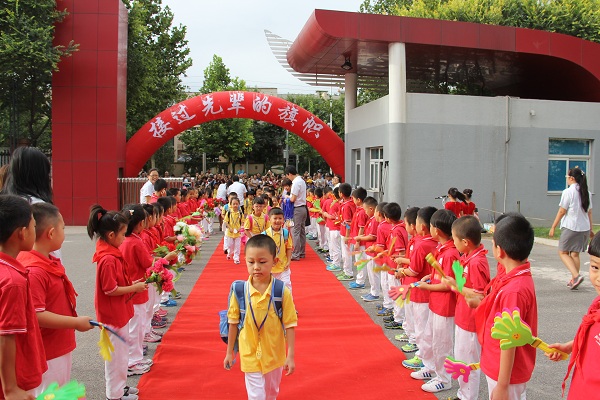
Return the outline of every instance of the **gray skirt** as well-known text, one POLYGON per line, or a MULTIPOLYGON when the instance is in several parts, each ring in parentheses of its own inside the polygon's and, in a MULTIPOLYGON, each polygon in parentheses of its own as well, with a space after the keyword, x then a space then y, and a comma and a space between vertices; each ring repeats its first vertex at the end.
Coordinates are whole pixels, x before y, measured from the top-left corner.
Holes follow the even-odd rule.
POLYGON ((569 230, 570 229, 562 228, 561 231, 558 247, 559 251, 577 252, 579 253, 587 251, 588 242, 590 237, 590 230, 581 232, 569 230))

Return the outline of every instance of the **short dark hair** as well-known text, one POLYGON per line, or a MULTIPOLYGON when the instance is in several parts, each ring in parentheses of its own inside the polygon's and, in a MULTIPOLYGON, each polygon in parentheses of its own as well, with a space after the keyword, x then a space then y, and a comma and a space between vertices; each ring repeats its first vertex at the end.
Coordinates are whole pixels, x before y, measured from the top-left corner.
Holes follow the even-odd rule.
POLYGON ((290 186, 294 183, 291 182, 293 181, 288 178, 284 178, 282 181, 281 185, 284 186, 290 186))
POLYGON ((270 209, 268 213, 269 217, 276 215, 284 215, 284 213, 282 209, 278 207, 274 207, 270 209))
POLYGON ((133 230, 140 222, 146 220, 147 214, 142 205, 138 204, 128 204, 123 207, 122 212, 128 219, 128 223, 127 230, 125 235, 130 236, 133 232, 133 230))
POLYGON ((323 193, 326 194, 327 194, 333 191, 333 189, 329 186, 325 186, 327 187, 323 188, 323 193))
POLYGON ((432 216, 430 221, 430 225, 442 231, 446 236, 451 237, 452 235, 452 225, 456 219, 456 215, 452 211, 444 209, 440 209, 435 212, 432 216))
POLYGON ((170 189, 169 187, 168 194, 171 196, 175 196, 182 191, 179 188, 175 187, 171 187, 170 189))
POLYGON ((155 192, 159 192, 167 188, 168 186, 168 185, 165 179, 160 178, 154 183, 153 187, 155 192))
POLYGON ((385 219, 386 214, 385 213, 385 206, 389 203, 385 202, 382 202, 378 204, 376 210, 377 211, 382 214, 385 219))
POLYGON ((400 221, 402 218, 402 211, 401 206, 397 203, 393 202, 389 202, 384 208, 384 212, 387 218, 391 219, 393 221, 400 221))
POLYGON ((437 208, 430 206, 425 206, 427 207, 420 208, 417 213, 417 218, 422 220, 427 226, 429 230, 429 228, 431 221, 432 216, 437 210, 437 208))
POLYGON ((522 261, 528 258, 533 247, 534 239, 534 232, 532 227, 528 220, 522 215, 518 213, 509 213, 496 224, 493 237, 495 245, 503 249, 506 253, 508 257, 514 260, 522 261))
POLYGON ((475 217, 471 215, 467 215, 457 219, 452 225, 453 234, 459 239, 465 239, 470 240, 473 244, 477 246, 481 243, 481 226, 479 220, 475 217))
POLYGON ((260 248, 267 249, 274 259, 277 255, 277 249, 275 241, 269 236, 264 234, 260 234, 252 237, 248 240, 245 246, 245 249, 252 248, 260 248))
POLYGON ((239 181, 239 176, 237 175, 233 175, 232 177, 232 181, 234 182, 239 181))
POLYGON ((595 257, 600 257, 600 234, 596 235, 594 235, 594 236, 590 242, 588 249, 588 254, 595 257))
POLYGON ((352 193, 352 197, 355 198, 359 199, 362 201, 364 201, 367 196, 367 190, 361 187, 357 187, 352 193))
POLYGON ((256 196, 253 200, 253 204, 262 205, 266 204, 264 198, 260 196, 256 196))
POLYGON ((31 221, 32 213, 30 204, 22 197, 15 195, 0 195, 0 221, 3 221, 0 225, 0 244, 4 244, 18 228, 28 227, 31 221))
POLYGON ((376 199, 370 195, 363 200, 363 204, 364 204, 370 207, 377 207, 378 203, 376 199))
POLYGON ((60 213, 58 208, 52 204, 48 203, 36 203, 31 206, 32 213, 36 222, 36 240, 41 237, 41 236, 47 228, 55 224, 59 217, 60 213))
POLYGON ((296 167, 292 165, 288 165, 285 169, 284 174, 285 172, 285 175, 291 174, 293 175, 298 175, 296 167))
POLYGON ((164 196, 157 199, 157 204, 158 204, 163 207, 163 212, 168 212, 168 211, 172 206, 171 201, 169 198, 169 197, 164 196))
POLYGON ((419 209, 419 207, 411 207, 406 210, 404 214, 404 217, 409 225, 415 225, 416 223, 417 216, 419 209))
POLYGON ((317 198, 321 198, 324 194, 323 188, 317 187, 316 189, 315 187, 314 193, 317 198))
POLYGON ((352 193, 352 186, 348 183, 342 183, 338 186, 339 192, 339 193, 345 197, 350 197, 352 193))

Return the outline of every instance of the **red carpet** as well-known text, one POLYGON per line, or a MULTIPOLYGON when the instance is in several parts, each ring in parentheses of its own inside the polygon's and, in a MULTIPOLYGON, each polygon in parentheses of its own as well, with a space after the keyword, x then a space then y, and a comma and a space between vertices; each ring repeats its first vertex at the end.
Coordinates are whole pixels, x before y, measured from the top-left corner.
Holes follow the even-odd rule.
MULTIPOLYGON (((330 272, 325 271, 323 263, 312 249, 307 245, 307 259, 292 263, 292 281, 295 304, 299 312, 299 323, 296 333, 296 373, 282 379, 279 399, 384 399, 388 397, 417 399, 435 399, 434 395, 423 392, 420 388, 421 382, 411 379, 408 370, 400 365, 405 356, 383 335, 381 327, 375 324, 360 306, 330 272)), ((232 280, 248 278, 245 267, 226 260, 219 245, 154 355, 154 366, 139 382, 140 400, 180 398, 193 399, 242 399, 246 397, 244 377, 239 368, 239 358, 231 372, 223 369, 226 346, 220 339, 218 328, 218 311, 226 308, 229 288, 232 280)))

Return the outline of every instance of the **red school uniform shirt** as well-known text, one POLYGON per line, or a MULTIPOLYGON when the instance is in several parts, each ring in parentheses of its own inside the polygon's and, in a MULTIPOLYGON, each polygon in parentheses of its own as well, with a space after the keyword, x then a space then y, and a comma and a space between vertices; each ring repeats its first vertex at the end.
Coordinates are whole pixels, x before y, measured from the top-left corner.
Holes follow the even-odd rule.
POLYGON ((327 212, 334 218, 327 218, 326 226, 331 231, 340 231, 340 226, 341 224, 339 220, 340 206, 340 202, 338 201, 332 201, 328 211, 327 212))
POLYGON ((341 200, 340 205, 341 219, 342 221, 340 225, 340 236, 344 237, 351 232, 346 228, 350 226, 353 217, 356 212, 356 206, 351 198, 347 200, 341 200))
POLYGON ((474 202, 470 202, 466 203, 463 203, 463 215, 474 215, 474 212, 477 211, 477 208, 474 202))
MULTIPOLYGON (((119 248, 123 256, 129 277, 133 281, 145 280, 146 276, 146 270, 152 266, 153 262, 153 258, 149 253, 142 239, 139 235, 132 233, 128 238, 127 236, 119 248)), ((145 304, 149 299, 147 290, 134 294, 131 300, 134 304, 145 304)), ((132 295, 128 294, 128 299, 132 295)))
MULTIPOLYGON (((366 249, 376 243, 377 231, 379 223, 374 216, 368 218, 368 220, 364 230, 364 236, 375 236, 375 240, 362 242, 366 249)), ((367 252, 367 255, 373 257, 377 254, 372 252, 367 252)))
MULTIPOLYGON (((16 259, 29 270, 30 290, 34 308, 36 313, 46 311, 65 316, 76 317, 76 298, 77 294, 72 284, 65 273, 65 269, 58 258, 52 256, 46 257, 37 251, 33 250, 28 252, 21 251, 16 259)), ((52 329, 40 327, 43 342, 45 350, 46 360, 51 360, 69 353, 76 348, 75 329, 52 329)))
POLYGON ((153 250, 157 247, 160 242, 160 239, 158 235, 158 231, 153 228, 147 228, 142 231, 140 235, 147 249, 152 256, 153 250))
MULTIPOLYGON (((436 314, 445 317, 455 317, 456 301, 456 293, 449 290, 447 291, 431 291, 429 297, 429 309, 436 314)), ((454 277, 452 266, 453 262, 459 259, 460 255, 454 244, 453 240, 451 239, 442 245, 438 245, 437 250, 436 258, 446 276, 454 277)), ((431 284, 437 284, 441 283, 441 276, 432 268, 431 284)))
MULTIPOLYGON (((461 255, 460 262, 464 269, 463 276, 466 280, 464 287, 470 288, 479 293, 484 293, 484 290, 490 281, 490 273, 488 261, 486 256, 487 251, 482 244, 478 248, 467 254, 461 255)), ((457 298, 455 316, 455 325, 468 332, 476 332, 476 328, 475 319, 476 309, 469 307, 463 295, 458 295, 457 298)))
MULTIPOLYGON (((429 235, 425 235, 415 241, 414 248, 410 255, 410 264, 408 268, 409 270, 417 275, 413 277, 407 277, 405 283, 408 284, 419 281, 427 275, 431 273, 431 267, 424 257, 428 254, 434 252, 438 243, 429 235)), ((425 303, 429 302, 429 291, 416 288, 411 289, 410 300, 419 303, 425 303)))
MULTIPOLYGON (((350 239, 349 243, 353 244, 357 242, 353 238, 358 235, 360 229, 363 228, 363 235, 365 230, 364 229, 369 219, 364 209, 362 208, 357 208, 355 213, 352 219, 350 233, 350 237, 353 239, 350 239)), ((361 246, 364 246, 364 243, 360 243, 361 246)))
POLYGON ((378 227, 377 232, 376 246, 380 247, 386 250, 387 248, 388 239, 390 235, 390 231, 392 227, 390 223, 385 220, 384 220, 379 223, 378 227))
POLYGON ((448 210, 452 211, 456 216, 458 219, 461 215, 460 214, 463 210, 464 206, 463 202, 456 201, 456 202, 449 201, 445 203, 445 209, 448 210))
MULTIPOLYGON (((482 347, 480 366, 482 371, 493 380, 498 380, 501 352, 498 340, 491 337, 491 330, 496 314, 506 309, 512 310, 517 306, 520 310, 521 320, 530 326, 533 336, 537 336, 538 317, 534 283, 531 275, 530 264, 527 262, 505 274, 503 277, 494 279, 490 284, 491 292, 483 300, 477 309, 476 318, 478 338, 482 347)), ((536 349, 531 346, 516 347, 515 359, 509 384, 519 384, 529 382, 535 365, 536 349)))
POLYGON ((600 377, 597 372, 598 370, 598 361, 600 358, 600 296, 597 296, 590 306, 587 313, 584 317, 573 342, 573 349, 569 362, 567 373, 564 379, 565 382, 574 366, 574 369, 568 395, 568 400, 590 399, 590 393, 598 393, 600 390, 600 377))
POLYGON ((96 251, 93 257, 93 262, 97 263, 96 274, 95 306, 97 316, 99 321, 117 328, 120 328, 127 324, 134 314, 133 309, 133 303, 128 300, 131 294, 127 294, 118 296, 108 296, 119 287, 131 285, 131 281, 128 275, 124 259, 121 252, 116 248, 103 240, 99 239, 96 244, 96 251))
MULTIPOLYGON (((44 348, 35 311, 30 293, 28 279, 28 271, 19 261, 6 254, 0 252, 0 336, 14 336, 16 349, 15 362, 15 367, 17 386, 26 391, 38 387, 42 381, 42 375, 47 369, 44 348)), ((3 391, 0 383, 0 398, 4 399, 3 391)))
MULTIPOLYGON (((389 264, 393 266, 395 264, 392 259, 406 252, 406 248, 408 243, 408 234, 405 228, 405 225, 403 221, 400 221, 399 223, 391 225, 390 234, 387 240, 386 247, 388 250, 391 249, 391 260, 389 260, 389 264), (392 241, 393 243, 393 249, 392 246, 392 241)), ((395 275, 395 271, 388 271, 388 274, 395 275)))
POLYGON ((176 217, 173 215, 165 215, 163 219, 164 224, 163 227, 163 239, 168 237, 172 237, 175 236, 174 229, 174 227, 177 221, 176 217))

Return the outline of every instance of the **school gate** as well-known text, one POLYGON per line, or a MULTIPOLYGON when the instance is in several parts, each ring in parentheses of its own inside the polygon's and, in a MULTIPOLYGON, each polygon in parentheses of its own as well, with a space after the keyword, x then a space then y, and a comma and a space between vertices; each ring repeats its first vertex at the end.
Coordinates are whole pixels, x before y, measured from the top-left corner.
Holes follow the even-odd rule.
POLYGON ((344 143, 324 122, 300 107, 279 98, 251 92, 220 92, 195 97, 180 103, 162 112, 150 121, 127 142, 126 137, 127 11, 121 0, 57 0, 57 9, 67 9, 69 14, 64 21, 56 26, 55 45, 66 44, 72 40, 80 45, 78 52, 60 62, 60 71, 53 74, 52 89, 52 173, 55 204, 59 207, 67 225, 86 225, 91 204, 98 203, 109 210, 118 208, 118 177, 135 176, 155 151, 173 136, 200 123, 226 118, 249 118, 272 123, 300 136, 318 151, 336 173, 344 175, 344 143))

